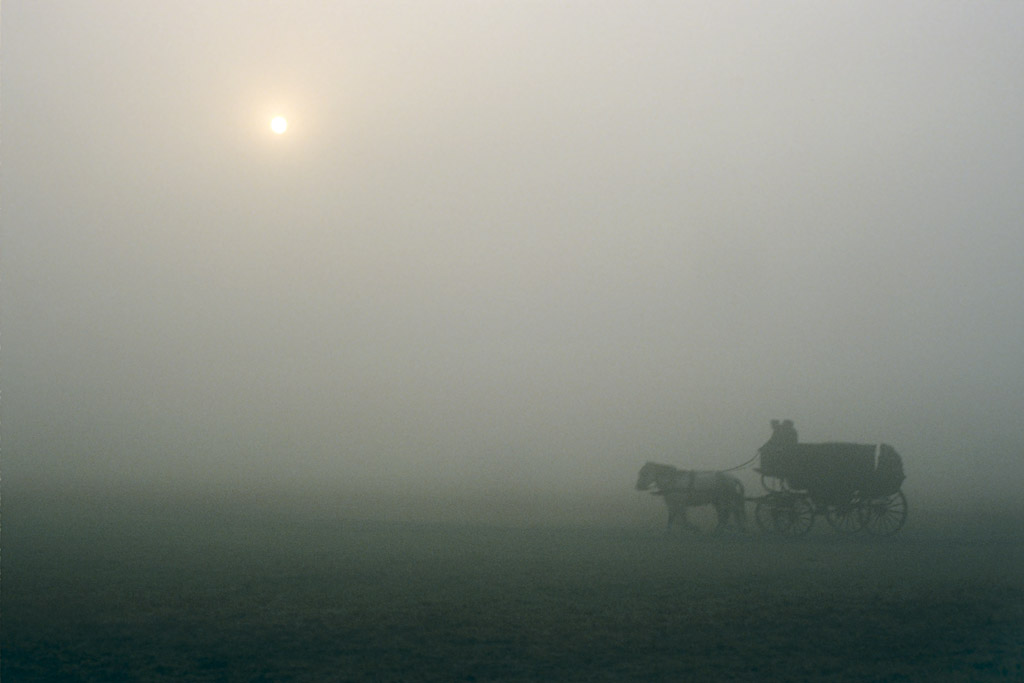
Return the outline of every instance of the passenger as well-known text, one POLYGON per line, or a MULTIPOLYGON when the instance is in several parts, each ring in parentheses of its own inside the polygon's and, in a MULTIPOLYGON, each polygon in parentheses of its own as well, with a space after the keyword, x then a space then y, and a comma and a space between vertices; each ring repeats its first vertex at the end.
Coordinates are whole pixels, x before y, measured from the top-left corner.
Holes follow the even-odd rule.
POLYGON ((770 424, 772 431, 772 435, 769 439, 759 450, 759 452, 771 451, 776 450, 779 446, 779 438, 781 425, 780 421, 776 419, 771 419, 770 424))
POLYGON ((759 450, 763 452, 767 450, 775 451, 784 450, 796 445, 798 442, 798 436, 792 420, 788 420, 781 421, 773 419, 770 422, 772 430, 772 436, 759 450))
POLYGON ((780 459, 785 448, 781 445, 782 431, 780 420, 774 419, 770 421, 772 430, 772 434, 768 441, 761 446, 758 450, 760 457, 760 467, 755 470, 764 475, 773 476, 777 476, 781 465, 780 459))
POLYGON ((776 432, 773 437, 778 439, 778 446, 781 448, 788 448, 797 445, 798 441, 798 435, 793 422, 787 419, 783 421, 776 432))

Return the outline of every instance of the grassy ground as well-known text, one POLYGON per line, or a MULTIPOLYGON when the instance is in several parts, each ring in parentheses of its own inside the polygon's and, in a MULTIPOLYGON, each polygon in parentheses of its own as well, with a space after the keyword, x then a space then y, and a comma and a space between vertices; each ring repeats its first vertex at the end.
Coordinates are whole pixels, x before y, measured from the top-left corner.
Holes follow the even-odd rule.
POLYGON ((948 533, 919 519, 894 540, 840 539, 825 531, 795 542, 737 533, 718 538, 664 535, 658 526, 555 528, 366 522, 280 511, 192 505, 158 507, 120 503, 81 508, 68 501, 50 501, 47 506, 4 507, 1 678, 8 681, 241 681, 798 680, 975 681, 1024 679, 1024 540, 1013 526, 980 534, 948 533))

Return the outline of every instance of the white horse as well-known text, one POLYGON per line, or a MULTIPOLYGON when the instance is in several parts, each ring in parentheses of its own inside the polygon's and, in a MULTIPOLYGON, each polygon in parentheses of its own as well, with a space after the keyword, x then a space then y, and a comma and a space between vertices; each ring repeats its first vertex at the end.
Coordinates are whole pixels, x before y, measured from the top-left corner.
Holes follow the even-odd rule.
POLYGON ((667 530, 679 518, 684 527, 697 532, 697 527, 689 523, 686 516, 686 508, 707 505, 714 506, 718 520, 715 532, 723 531, 731 516, 741 531, 745 531, 745 497, 743 485, 736 477, 719 471, 704 471, 682 470, 670 465, 648 462, 640 470, 636 485, 636 490, 648 490, 652 486, 656 487, 652 494, 663 496, 668 510, 667 530))

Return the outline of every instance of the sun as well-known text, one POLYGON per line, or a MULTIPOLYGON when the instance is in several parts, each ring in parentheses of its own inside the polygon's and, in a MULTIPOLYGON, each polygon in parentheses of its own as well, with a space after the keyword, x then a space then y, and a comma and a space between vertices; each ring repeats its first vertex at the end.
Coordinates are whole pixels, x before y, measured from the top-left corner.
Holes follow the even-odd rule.
POLYGON ((288 124, 287 120, 282 116, 276 116, 271 120, 270 125, 272 131, 276 134, 281 135, 287 130, 288 124))

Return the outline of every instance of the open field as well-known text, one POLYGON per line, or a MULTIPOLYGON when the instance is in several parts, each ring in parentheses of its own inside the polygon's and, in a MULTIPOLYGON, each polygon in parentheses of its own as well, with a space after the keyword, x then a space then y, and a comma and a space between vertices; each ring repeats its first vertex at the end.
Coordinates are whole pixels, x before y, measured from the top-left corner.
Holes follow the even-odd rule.
POLYGON ((976 520, 977 534, 964 527, 951 532, 919 515, 895 540, 841 539, 822 531, 798 542, 765 538, 755 532, 715 538, 664 535, 659 525, 557 527, 363 521, 319 513, 209 505, 147 506, 125 500, 89 507, 71 501, 38 503, 5 499, 3 536, 2 675, 4 681, 218 681, 823 680, 976 681, 1024 679, 1024 544, 1014 520, 976 520))

